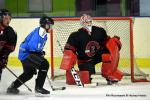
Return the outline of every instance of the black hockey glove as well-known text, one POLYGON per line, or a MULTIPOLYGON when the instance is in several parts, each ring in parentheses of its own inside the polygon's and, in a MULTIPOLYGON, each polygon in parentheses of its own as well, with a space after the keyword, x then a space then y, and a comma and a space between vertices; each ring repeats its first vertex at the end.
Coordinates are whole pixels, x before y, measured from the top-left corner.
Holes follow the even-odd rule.
POLYGON ((7 65, 8 59, 8 55, 2 55, 4 56, 0 57, 0 66, 2 69, 6 67, 7 65))
POLYGON ((45 56, 45 51, 40 51, 42 52, 38 52, 39 55, 43 57, 45 56))

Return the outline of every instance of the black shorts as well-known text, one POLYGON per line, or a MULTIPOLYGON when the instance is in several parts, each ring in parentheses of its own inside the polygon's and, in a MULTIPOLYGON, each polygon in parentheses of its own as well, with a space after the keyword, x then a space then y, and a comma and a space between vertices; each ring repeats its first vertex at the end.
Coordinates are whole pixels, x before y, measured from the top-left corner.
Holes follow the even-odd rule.
POLYGON ((34 74, 38 73, 36 71, 36 69, 41 69, 39 68, 43 66, 41 65, 42 63, 43 62, 47 60, 43 57, 39 55, 35 54, 31 54, 24 60, 20 62, 22 63, 24 72, 33 72, 34 74))

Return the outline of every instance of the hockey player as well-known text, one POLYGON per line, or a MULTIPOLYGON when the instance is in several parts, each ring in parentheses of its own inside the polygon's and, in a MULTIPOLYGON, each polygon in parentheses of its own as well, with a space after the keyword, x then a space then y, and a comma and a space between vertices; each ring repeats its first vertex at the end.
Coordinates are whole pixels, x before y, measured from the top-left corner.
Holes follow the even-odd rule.
POLYGON ((95 26, 92 26, 92 17, 89 15, 85 14, 80 18, 80 22, 83 27, 78 30, 79 31, 74 32, 70 35, 64 48, 64 53, 60 68, 63 69, 67 70, 66 73, 66 80, 67 84, 73 84, 75 83, 73 78, 70 73, 70 69, 75 65, 76 61, 78 61, 79 74, 81 81, 85 84, 86 82, 86 84, 91 82, 91 77, 89 77, 93 74, 95 74, 95 65, 98 63, 102 62, 102 69, 101 67, 102 76, 107 80, 107 84, 110 85, 116 83, 121 80, 123 75, 122 72, 117 69, 119 60, 119 52, 121 48, 121 42, 118 40, 121 39, 117 36, 112 37, 108 36, 106 32, 103 28, 95 26))
POLYGON ((35 93, 42 95, 46 94, 50 94, 50 91, 47 90, 43 88, 44 83, 46 78, 49 67, 49 63, 48 62, 44 57, 45 54, 43 50, 45 44, 47 40, 47 33, 51 32, 52 28, 52 27, 54 23, 53 19, 47 16, 44 16, 40 18, 40 27, 35 28, 25 39, 21 44, 20 47, 19 51, 19 55, 18 57, 21 62, 23 66, 23 73, 19 76, 19 80, 17 79, 8 87, 7 92, 7 93, 12 94, 18 94, 19 92, 18 88, 23 84, 19 81, 22 81, 24 83, 32 78, 34 74, 36 74, 37 69, 39 70, 38 73, 37 78, 35 82, 35 93))
POLYGON ((15 50, 15 48, 17 40, 17 35, 11 26, 9 26, 9 24, 11 20, 11 14, 8 10, 4 9, 1 9, 0 12, 0 79, 1 81, 2 70, 7 66, 8 58, 9 54, 15 50))

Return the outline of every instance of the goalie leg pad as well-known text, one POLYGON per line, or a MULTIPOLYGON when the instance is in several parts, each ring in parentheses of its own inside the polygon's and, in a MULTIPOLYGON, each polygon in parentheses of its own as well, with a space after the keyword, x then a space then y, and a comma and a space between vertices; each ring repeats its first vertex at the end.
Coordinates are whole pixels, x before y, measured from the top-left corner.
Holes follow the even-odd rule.
POLYGON ((91 83, 90 78, 89 71, 79 71, 79 75, 82 83, 85 84, 90 84, 91 83))
MULTIPOLYGON (((76 71, 78 74, 80 78, 82 83, 85 84, 90 84, 91 83, 90 78, 89 72, 87 71, 76 71)), ((66 84, 71 85, 75 85, 76 83, 70 71, 66 71, 66 84)))
POLYGON ((66 84, 71 85, 75 85, 76 83, 70 71, 68 69, 66 72, 66 84))
POLYGON ((103 54, 102 57, 102 63, 103 61, 102 65, 102 69, 101 73, 102 71, 102 76, 108 79, 113 80, 119 80, 117 81, 121 80, 123 75, 122 72, 117 69, 118 67, 119 59, 120 55, 119 50, 120 48, 118 46, 118 44, 117 44, 115 39, 111 38, 111 40, 110 38, 106 44, 107 49, 109 50, 110 54, 103 54))
POLYGON ((76 54, 71 50, 64 50, 64 53, 60 67, 60 69, 69 70, 75 65, 77 58, 76 54))

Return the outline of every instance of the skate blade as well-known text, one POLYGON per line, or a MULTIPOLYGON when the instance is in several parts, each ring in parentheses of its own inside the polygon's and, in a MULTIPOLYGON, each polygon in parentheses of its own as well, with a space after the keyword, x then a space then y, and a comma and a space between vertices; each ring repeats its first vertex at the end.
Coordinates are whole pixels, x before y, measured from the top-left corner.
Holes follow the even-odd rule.
POLYGON ((35 93, 35 96, 38 97, 49 97, 50 95, 51 94, 47 94, 35 93))

